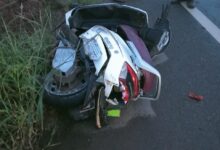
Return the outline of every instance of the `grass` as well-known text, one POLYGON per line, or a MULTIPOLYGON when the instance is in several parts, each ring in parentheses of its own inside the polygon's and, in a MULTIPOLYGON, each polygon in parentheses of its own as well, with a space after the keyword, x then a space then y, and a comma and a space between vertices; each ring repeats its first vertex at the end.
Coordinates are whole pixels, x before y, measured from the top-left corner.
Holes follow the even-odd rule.
POLYGON ((25 26, 18 26, 18 32, 12 32, 2 18, 1 23, 3 26, 3 32, 0 36, 0 149, 33 149, 33 145, 37 140, 40 134, 41 129, 43 129, 43 116, 42 93, 42 84, 39 79, 47 73, 47 66, 48 62, 47 57, 51 41, 51 34, 49 30, 51 19, 50 13, 47 11, 43 12, 44 16, 40 15, 40 17, 34 20, 30 20, 24 17, 20 20, 25 20, 26 24, 25 26))
MULTIPOLYGON (((43 112, 44 110, 42 100, 42 93, 43 89, 41 80, 49 70, 48 69, 48 55, 51 50, 50 48, 53 41, 51 30, 51 24, 52 20, 50 11, 46 10, 41 10, 39 16, 33 19, 29 19, 22 16, 18 16, 12 20, 8 24, 4 22, 4 18, 0 18, 0 95, 0 149, 11 149, 9 150, 17 149, 34 149, 42 133, 44 127, 43 120, 43 112), (13 26, 12 31, 9 26, 13 26)), ((99 2, 102 0, 78 0, 78 3, 86 4, 91 3, 99 2)))

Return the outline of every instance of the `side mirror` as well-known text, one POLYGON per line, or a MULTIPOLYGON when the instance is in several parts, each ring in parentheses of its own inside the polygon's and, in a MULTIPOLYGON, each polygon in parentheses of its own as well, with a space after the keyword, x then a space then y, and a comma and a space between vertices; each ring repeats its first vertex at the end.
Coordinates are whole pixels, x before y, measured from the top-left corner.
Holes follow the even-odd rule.
POLYGON ((170 4, 165 5, 167 6, 163 5, 162 8, 162 10, 161 17, 157 19, 157 20, 154 25, 153 29, 158 30, 157 32, 160 32, 158 36, 158 38, 155 44, 157 51, 160 52, 164 49, 166 48, 169 43, 170 39, 170 29, 169 20, 167 19, 169 14, 170 6, 170 4))
POLYGON ((147 33, 145 38, 144 39, 145 42, 149 49, 149 51, 151 55, 152 56, 156 55, 160 53, 168 46, 170 39, 170 31, 166 29, 160 29, 150 28, 147 33))
POLYGON ((168 44, 170 40, 170 35, 169 31, 164 31, 160 38, 160 39, 157 45, 156 44, 157 49, 159 52, 163 50, 168 44))
POLYGON ((170 29, 169 20, 167 19, 169 11, 169 5, 167 5, 164 7, 163 5, 162 10, 161 17, 157 19, 153 27, 154 28, 149 28, 144 35, 144 40, 146 44, 150 50, 150 52, 151 56, 152 56, 156 55, 160 53, 168 46, 170 39, 170 29))

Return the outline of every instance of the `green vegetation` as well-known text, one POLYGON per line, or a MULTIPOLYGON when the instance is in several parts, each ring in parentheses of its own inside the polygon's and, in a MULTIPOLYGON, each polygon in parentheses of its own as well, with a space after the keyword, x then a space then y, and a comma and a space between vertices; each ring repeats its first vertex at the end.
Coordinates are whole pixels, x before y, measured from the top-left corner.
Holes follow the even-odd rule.
POLYGON ((16 32, 12 32, 2 18, 0 25, 3 24, 3 32, 0 36, 0 119, 0 148, 11 149, 33 149, 33 143, 39 138, 39 132, 43 127, 43 117, 42 94, 42 84, 39 80, 46 74, 48 61, 47 59, 49 48, 51 41, 51 34, 48 29, 50 25, 51 19, 50 13, 46 11, 41 13, 45 16, 39 16, 36 20, 30 20, 26 18, 21 19, 26 21, 25 26, 16 26, 16 32))
MULTIPOLYGON (((24 16, 10 14, 13 18, 3 18, 0 12, 0 87, 0 149, 34 149, 38 142, 40 135, 41 137, 44 126, 43 123, 43 105, 42 101, 43 83, 43 78, 48 71, 48 54, 50 53, 54 35, 50 32, 52 28, 51 12, 44 8, 40 8, 44 10, 41 10, 35 14, 29 18, 24 16), (4 21, 7 20, 7 23, 4 21)), ((100 2, 102 0, 78 0, 78 3, 85 4, 100 2)), ((30 4, 27 7, 34 6, 30 4)), ((31 11, 32 7, 27 9, 31 11)))

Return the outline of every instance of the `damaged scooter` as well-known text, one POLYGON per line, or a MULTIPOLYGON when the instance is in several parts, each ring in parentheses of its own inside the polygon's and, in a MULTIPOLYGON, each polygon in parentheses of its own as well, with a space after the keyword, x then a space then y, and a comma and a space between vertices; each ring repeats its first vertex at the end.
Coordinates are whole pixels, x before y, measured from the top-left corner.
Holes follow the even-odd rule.
POLYGON ((76 6, 65 14, 65 23, 59 29, 57 33, 57 39, 60 41, 55 50, 51 64, 51 70, 47 75, 44 82, 44 102, 55 107, 69 109, 76 120, 85 119, 91 116, 95 116, 96 122, 96 126, 100 128, 108 124, 110 117, 119 117, 121 108, 122 108, 131 101, 142 100, 158 100, 160 95, 161 87, 161 76, 159 72, 153 65, 152 58, 162 52, 168 46, 170 39, 170 31, 169 22, 167 18, 168 14, 168 5, 163 7, 161 15, 156 21, 153 27, 149 27, 148 16, 147 12, 138 8, 126 5, 122 5, 113 3, 106 3, 102 4, 97 4, 82 6, 76 6))

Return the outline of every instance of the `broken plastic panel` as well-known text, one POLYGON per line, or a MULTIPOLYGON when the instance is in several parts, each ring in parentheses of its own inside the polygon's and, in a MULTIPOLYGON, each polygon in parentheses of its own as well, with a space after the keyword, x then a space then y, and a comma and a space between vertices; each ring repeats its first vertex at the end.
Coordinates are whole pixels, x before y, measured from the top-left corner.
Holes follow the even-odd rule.
POLYGON ((86 55, 88 55, 91 60, 97 60, 101 58, 102 54, 102 53, 97 40, 101 37, 98 36, 89 41, 85 40, 82 42, 84 42, 84 46, 86 55))
POLYGON ((52 62, 52 66, 53 68, 62 72, 66 74, 72 70, 70 69, 73 69, 74 64, 76 55, 76 51, 73 48, 69 47, 64 47, 64 46, 61 41, 58 47, 57 47, 55 55, 52 62))

